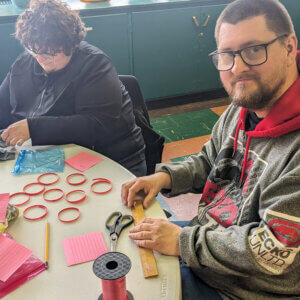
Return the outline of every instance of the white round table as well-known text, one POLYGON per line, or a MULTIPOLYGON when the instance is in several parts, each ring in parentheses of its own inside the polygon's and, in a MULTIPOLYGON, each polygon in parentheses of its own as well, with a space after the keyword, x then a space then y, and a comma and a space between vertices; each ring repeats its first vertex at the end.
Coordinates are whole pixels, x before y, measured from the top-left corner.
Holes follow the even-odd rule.
MULTIPOLYGON (((62 239, 94 232, 100 230, 103 235, 106 245, 109 251, 109 236, 108 231, 105 227, 105 221, 109 214, 115 211, 120 211, 125 214, 131 214, 130 210, 122 204, 120 194, 121 184, 135 177, 130 172, 115 162, 101 155, 86 148, 75 145, 63 145, 66 158, 71 157, 82 151, 102 157, 102 161, 84 172, 88 180, 83 185, 77 186, 68 185, 65 180, 68 175, 77 171, 66 164, 63 173, 58 173, 61 179, 54 185, 45 188, 60 188, 66 193, 75 189, 84 189, 87 193, 87 199, 81 203, 70 205, 65 199, 52 203, 44 201, 41 195, 32 196, 28 204, 20 207, 24 209, 32 204, 42 204, 48 207, 49 212, 46 218, 38 221, 29 221, 24 219, 21 214, 18 219, 10 223, 8 231, 16 241, 33 251, 35 256, 44 261, 45 245, 45 233, 46 221, 50 222, 49 265, 49 269, 43 272, 21 286, 4 298, 8 300, 19 300, 23 299, 34 300, 96 300, 101 292, 101 280, 95 276, 92 269, 93 261, 71 266, 67 266, 62 244, 62 239), (113 190, 107 194, 97 195, 89 191, 93 178, 105 177, 113 182, 113 190), (75 206, 81 210, 81 218, 73 223, 63 223, 57 220, 57 212, 66 207, 75 206)), ((155 253, 158 268, 159 276, 145 279, 143 275, 138 247, 128 238, 128 232, 132 225, 122 232, 117 245, 117 251, 124 253, 130 258, 132 265, 131 269, 126 276, 126 287, 133 295, 135 300, 157 300, 162 299, 177 300, 181 299, 181 282, 178 258, 155 253)), ((11 175, 15 161, 0 162, 0 193, 11 193, 21 192, 25 184, 36 181, 39 175, 11 175)), ((146 216, 166 218, 156 199, 145 212, 146 216)))

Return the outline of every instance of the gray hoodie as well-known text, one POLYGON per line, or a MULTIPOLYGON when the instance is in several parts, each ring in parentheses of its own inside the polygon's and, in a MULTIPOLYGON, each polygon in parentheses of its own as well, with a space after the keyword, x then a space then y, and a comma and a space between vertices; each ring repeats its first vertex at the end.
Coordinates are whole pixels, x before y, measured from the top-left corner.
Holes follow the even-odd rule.
POLYGON ((245 131, 245 122, 248 111, 231 105, 223 114, 213 129, 211 139, 198 155, 191 156, 186 162, 159 164, 155 172, 161 171, 170 173, 172 181, 171 191, 162 191, 170 196, 189 192, 202 193, 198 209, 198 216, 191 222, 190 226, 183 229, 180 235, 180 251, 183 262, 198 276, 209 285, 217 289, 224 299, 300 299, 300 132, 300 79, 297 80, 276 103, 270 112, 256 127, 254 131, 245 131))

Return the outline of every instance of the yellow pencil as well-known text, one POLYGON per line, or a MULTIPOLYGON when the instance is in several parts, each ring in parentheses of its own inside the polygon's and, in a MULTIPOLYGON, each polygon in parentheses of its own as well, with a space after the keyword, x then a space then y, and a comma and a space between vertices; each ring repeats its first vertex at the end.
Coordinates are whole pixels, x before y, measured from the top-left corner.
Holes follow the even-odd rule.
POLYGON ((49 258, 49 224, 47 221, 46 226, 46 232, 45 247, 45 267, 48 268, 49 258))

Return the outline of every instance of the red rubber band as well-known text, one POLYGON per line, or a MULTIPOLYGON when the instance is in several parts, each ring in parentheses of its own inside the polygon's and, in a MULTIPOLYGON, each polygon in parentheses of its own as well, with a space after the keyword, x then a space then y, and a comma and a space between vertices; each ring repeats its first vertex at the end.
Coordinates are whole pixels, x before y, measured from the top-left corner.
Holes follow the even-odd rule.
POLYGON ((59 210, 58 216, 58 220, 64 223, 69 223, 74 222, 79 219, 79 218, 81 214, 79 209, 75 207, 70 207, 63 209, 60 211, 59 210), (69 220, 65 220, 61 219, 60 214, 68 210, 76 210, 78 212, 78 216, 76 218, 69 220))
POLYGON ((31 196, 38 195, 44 192, 45 190, 45 186, 42 184, 38 182, 32 182, 34 183, 30 183, 24 186, 23 188, 23 192, 26 194, 31 196), (26 192, 26 188, 28 188, 28 187, 33 185, 37 185, 37 184, 42 186, 43 187, 42 190, 37 192, 33 193, 26 192))
POLYGON ((86 193, 84 192, 86 191, 80 190, 76 190, 72 191, 66 194, 66 201, 70 203, 76 203, 83 202, 87 197, 86 193), (76 192, 80 192, 84 194, 84 195, 81 199, 73 201, 69 200, 68 197, 70 194, 74 193, 76 192))
POLYGON ((69 175, 68 175, 66 179, 66 182, 71 185, 80 185, 86 182, 87 179, 85 175, 81 173, 73 173, 69 175), (74 176, 78 176, 77 175, 83 176, 83 180, 81 182, 75 183, 70 182, 70 177, 74 176))
POLYGON ((48 210, 46 206, 42 205, 33 205, 28 207, 24 210, 23 215, 23 216, 25 219, 33 221, 42 219, 48 214, 48 210), (45 212, 42 216, 35 218, 30 218, 25 216, 25 213, 30 209, 34 208, 37 207, 42 208, 46 211, 45 212))
POLYGON ((38 177, 37 182, 41 184, 46 186, 51 185, 57 183, 59 179, 59 175, 55 173, 49 172, 51 173, 46 173, 42 174, 38 177), (41 179, 43 176, 47 176, 48 175, 54 175, 58 178, 55 181, 47 183, 43 183, 41 180, 41 179))
POLYGON ((9 199, 13 198, 15 196, 20 195, 24 195, 28 196, 28 200, 27 198, 24 202, 17 204, 11 204, 14 206, 20 206, 25 204, 29 202, 30 198, 31 197, 27 194, 23 192, 19 192, 15 193, 9 196, 9 199))
POLYGON ((64 196, 65 195, 62 189, 57 188, 53 188, 53 189, 46 190, 43 194, 43 196, 44 200, 49 202, 53 202, 61 200, 64 196), (62 194, 59 198, 50 200, 51 199, 46 199, 45 195, 49 192, 51 192, 52 191, 58 191, 62 193, 62 194))
POLYGON ((91 191, 96 194, 105 194, 111 191, 113 187, 113 185, 111 181, 105 178, 97 178, 93 179, 95 182, 91 184, 91 191), (111 187, 107 190, 103 192, 97 192, 93 190, 93 186, 99 183, 107 183, 111 185, 111 187))

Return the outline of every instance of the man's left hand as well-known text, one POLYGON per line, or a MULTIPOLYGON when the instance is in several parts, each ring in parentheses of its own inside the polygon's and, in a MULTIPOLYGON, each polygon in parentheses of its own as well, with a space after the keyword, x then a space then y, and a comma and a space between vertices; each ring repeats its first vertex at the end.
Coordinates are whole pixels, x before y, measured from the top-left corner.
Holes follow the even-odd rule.
POLYGON ((30 138, 30 134, 27 119, 26 119, 19 121, 12 124, 4 130, 1 136, 1 137, 5 142, 7 146, 9 146, 22 145, 24 142, 30 138))
POLYGON ((130 230, 129 236, 137 245, 141 247, 150 249, 155 250, 163 254, 176 256, 180 256, 179 243, 179 235, 182 229, 182 228, 170 222, 163 219, 145 218, 136 226, 130 230))

